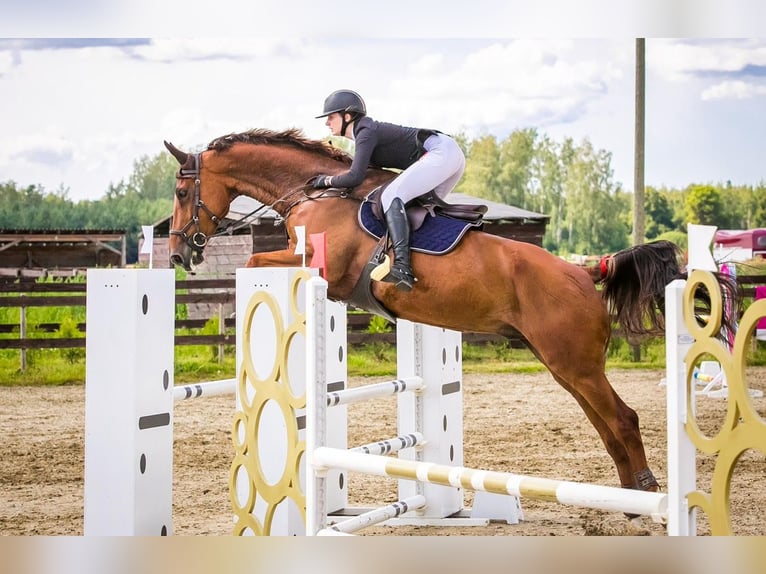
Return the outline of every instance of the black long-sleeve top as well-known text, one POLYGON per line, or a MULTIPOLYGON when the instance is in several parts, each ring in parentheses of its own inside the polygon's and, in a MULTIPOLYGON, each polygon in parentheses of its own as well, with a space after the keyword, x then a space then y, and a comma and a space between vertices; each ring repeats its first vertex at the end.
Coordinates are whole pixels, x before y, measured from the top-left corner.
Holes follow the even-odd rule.
POLYGON ((368 167, 373 166, 383 168, 405 169, 414 163, 421 156, 423 135, 419 143, 418 132, 424 132, 426 136, 436 132, 432 130, 424 130, 376 121, 365 115, 354 123, 355 153, 350 169, 344 173, 332 177, 332 185, 338 187, 355 187, 362 183, 368 167))

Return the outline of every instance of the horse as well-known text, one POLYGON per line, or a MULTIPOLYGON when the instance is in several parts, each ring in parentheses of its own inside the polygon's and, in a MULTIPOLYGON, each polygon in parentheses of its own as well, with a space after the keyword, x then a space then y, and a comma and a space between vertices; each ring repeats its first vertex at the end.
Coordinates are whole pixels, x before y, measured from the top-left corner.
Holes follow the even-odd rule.
MULTIPOLYGON (((606 378, 605 363, 614 317, 628 337, 664 333, 664 288, 672 279, 684 277, 677 245, 662 241, 635 246, 602 259, 597 268, 587 269, 566 261, 536 245, 470 229, 451 251, 441 256, 412 252, 412 267, 418 279, 411 292, 398 291, 393 284, 373 281, 370 290, 376 301, 398 318, 463 332, 491 333, 522 340, 560 385, 573 396, 597 432, 614 464, 622 487, 655 491, 661 487, 648 466, 637 413, 622 400, 606 378)), ((188 269, 202 261, 205 244, 216 232, 233 199, 240 195, 251 196, 283 217, 288 237, 288 249, 251 255, 247 267, 301 266, 303 255, 296 255, 297 226, 305 226, 305 234, 326 233, 326 276, 329 298, 348 302, 379 241, 361 229, 357 221, 359 207, 371 191, 396 177, 393 171, 369 168, 364 182, 356 189, 315 190, 310 183, 317 174, 335 175, 348 169, 352 157, 326 142, 309 139, 299 130, 276 131, 257 129, 218 137, 199 153, 185 153, 166 141, 164 145, 180 164, 176 184, 169 244, 171 266, 178 265, 188 269)), ((305 245, 306 257, 313 256, 313 246, 305 245)))

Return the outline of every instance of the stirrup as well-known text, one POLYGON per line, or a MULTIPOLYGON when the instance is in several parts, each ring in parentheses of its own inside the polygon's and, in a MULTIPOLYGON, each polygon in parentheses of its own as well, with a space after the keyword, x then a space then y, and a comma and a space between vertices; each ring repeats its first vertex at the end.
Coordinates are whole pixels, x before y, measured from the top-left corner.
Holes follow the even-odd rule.
POLYGON ((414 284, 417 280, 411 273, 403 272, 399 269, 392 268, 390 257, 386 254, 383 261, 371 271, 370 276, 372 280, 383 282, 394 283, 397 288, 402 291, 411 291, 414 284))
POLYGON ((379 264, 371 271, 370 275, 371 279, 377 281, 381 281, 390 273, 391 267, 391 260, 388 255, 384 255, 383 261, 379 264))

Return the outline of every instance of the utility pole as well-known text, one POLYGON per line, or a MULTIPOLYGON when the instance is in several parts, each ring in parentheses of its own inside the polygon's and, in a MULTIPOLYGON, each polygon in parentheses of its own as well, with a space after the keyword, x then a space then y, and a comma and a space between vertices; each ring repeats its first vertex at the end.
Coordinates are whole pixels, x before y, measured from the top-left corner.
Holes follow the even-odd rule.
MULTIPOLYGON (((633 245, 639 245, 645 243, 644 174, 645 120, 645 38, 636 38, 635 87, 635 129, 634 152, 634 194, 633 217, 633 245)), ((633 359, 636 362, 640 361, 640 345, 632 345, 633 359)))
POLYGON ((635 92, 635 127, 634 160, 634 195, 633 218, 633 245, 639 245, 645 243, 644 172, 645 124, 645 38, 636 38, 635 92))

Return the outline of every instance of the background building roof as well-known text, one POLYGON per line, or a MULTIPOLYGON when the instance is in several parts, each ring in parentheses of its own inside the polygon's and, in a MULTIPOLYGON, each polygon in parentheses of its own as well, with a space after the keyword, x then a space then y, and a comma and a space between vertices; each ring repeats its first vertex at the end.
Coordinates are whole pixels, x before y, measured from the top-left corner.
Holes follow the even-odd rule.
MULTIPOLYGON (((487 205, 488 211, 483 218, 488 221, 511 220, 548 220, 550 216, 542 214, 505 204, 490 201, 486 199, 453 192, 446 199, 447 203, 456 204, 487 205)), ((238 196, 231 204, 227 219, 238 220, 249 214, 262 205, 257 200, 244 196, 238 196)), ((278 216, 270 207, 252 217, 269 218, 273 219, 278 216)))

